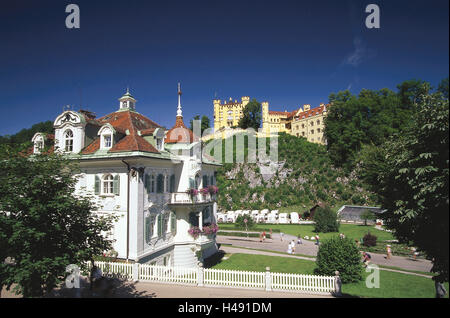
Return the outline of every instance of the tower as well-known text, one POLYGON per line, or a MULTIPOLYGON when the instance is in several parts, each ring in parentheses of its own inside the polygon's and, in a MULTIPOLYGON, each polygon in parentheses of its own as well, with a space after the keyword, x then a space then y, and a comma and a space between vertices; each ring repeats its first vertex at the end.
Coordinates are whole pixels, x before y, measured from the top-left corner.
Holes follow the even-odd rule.
POLYGON ((129 92, 129 91, 128 87, 127 90, 125 94, 120 98, 119 97, 120 105, 120 109, 118 110, 135 110, 135 106, 136 100, 129 92))

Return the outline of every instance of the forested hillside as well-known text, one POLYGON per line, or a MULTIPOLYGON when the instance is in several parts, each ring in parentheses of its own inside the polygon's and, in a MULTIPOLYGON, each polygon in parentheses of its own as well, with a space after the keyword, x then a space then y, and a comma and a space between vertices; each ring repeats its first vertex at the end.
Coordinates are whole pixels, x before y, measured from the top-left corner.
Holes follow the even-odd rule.
MULTIPOLYGON (((346 173, 340 168, 334 168, 327 154, 325 146, 311 143, 302 138, 295 137, 287 134, 280 134, 278 141, 278 162, 273 162, 258 159, 257 163, 227 163, 219 170, 217 179, 219 188, 219 208, 225 210, 250 209, 274 209, 286 207, 297 207, 305 210, 320 202, 335 206, 345 203, 350 204, 376 204, 376 196, 368 191, 366 187, 356 176, 354 172, 346 173)), ((247 141, 244 148, 247 157, 247 141)))
POLYGON ((53 134, 54 132, 53 125, 53 121, 45 121, 47 122, 42 122, 35 124, 30 128, 26 129, 25 128, 21 130, 17 133, 13 135, 0 136, 0 144, 19 144, 31 142, 31 140, 35 133, 39 132, 53 134))

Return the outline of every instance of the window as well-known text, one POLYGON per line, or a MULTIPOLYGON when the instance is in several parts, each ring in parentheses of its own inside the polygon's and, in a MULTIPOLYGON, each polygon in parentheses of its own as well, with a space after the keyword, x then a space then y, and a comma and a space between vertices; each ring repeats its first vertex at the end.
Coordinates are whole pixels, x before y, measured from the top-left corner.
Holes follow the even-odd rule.
POLYGON ((317 132, 320 133, 320 128, 319 129, 318 127, 317 132))
POLYGON ((105 135, 103 136, 104 144, 104 148, 111 148, 112 144, 112 140, 111 135, 105 135))
POLYGON ((170 220, 171 226, 171 231, 174 236, 176 233, 176 214, 173 212, 171 212, 171 222, 170 220))
POLYGON ((112 175, 108 175, 103 178, 103 184, 102 193, 105 194, 114 194, 114 178, 112 175))
POLYGON ((156 219, 155 215, 150 215, 150 216, 146 218, 145 225, 145 239, 147 244, 149 244, 154 234, 154 228, 156 219))
POLYGON ((162 138, 156 138, 156 142, 157 150, 162 150, 163 148, 163 142, 162 138))
POLYGON ((159 193, 163 193, 164 191, 164 175, 160 174, 157 177, 157 183, 156 192, 159 193))
POLYGON ((67 130, 64 135, 65 141, 65 151, 70 152, 74 151, 73 150, 73 132, 71 130, 67 130))
POLYGON ((317 120, 317 125, 320 125, 320 120, 317 120))
POLYGON ((208 185, 208 176, 204 175, 202 179, 204 180, 202 180, 203 186, 203 188, 206 188, 208 185))
POLYGON ((42 151, 44 147, 44 145, 43 141, 36 141, 35 144, 34 153, 40 153, 41 149, 42 151))

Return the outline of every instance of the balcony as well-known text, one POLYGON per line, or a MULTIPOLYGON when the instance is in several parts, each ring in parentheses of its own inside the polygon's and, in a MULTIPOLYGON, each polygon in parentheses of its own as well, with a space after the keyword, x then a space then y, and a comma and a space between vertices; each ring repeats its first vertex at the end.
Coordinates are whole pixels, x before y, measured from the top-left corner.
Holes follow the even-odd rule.
POLYGON ((171 193, 169 204, 174 205, 200 205, 205 204, 203 205, 209 204, 215 202, 216 198, 216 195, 206 194, 202 194, 200 193, 196 195, 192 196, 190 194, 182 192, 178 192, 174 193, 171 193))

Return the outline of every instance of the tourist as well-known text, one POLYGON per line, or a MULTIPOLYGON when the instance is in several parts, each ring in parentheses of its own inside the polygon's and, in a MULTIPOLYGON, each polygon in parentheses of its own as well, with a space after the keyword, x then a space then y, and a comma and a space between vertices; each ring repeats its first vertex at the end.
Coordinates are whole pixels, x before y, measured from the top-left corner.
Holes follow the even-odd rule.
POLYGON ((281 241, 283 241, 283 237, 284 233, 282 232, 280 232, 280 237, 281 241))
POLYGON ((371 259, 371 255, 369 253, 363 252, 362 251, 363 255, 363 262, 366 267, 368 266, 371 259))
POLYGON ((392 254, 391 245, 387 245, 386 248, 386 250, 387 254, 386 259, 391 259, 392 254))
POLYGON ((302 242, 301 235, 298 235, 297 245, 298 243, 298 245, 302 244, 302 242))
POLYGON ((264 232, 263 230, 262 237, 262 241, 265 242, 266 234, 265 230, 264 232))
POLYGON ((288 248, 287 252, 288 254, 292 254, 292 247, 291 243, 288 244, 288 248))
POLYGON ((319 239, 320 239, 318 234, 316 232, 315 240, 316 238, 316 242, 315 245, 319 245, 320 243, 319 239))
POLYGON ((295 254, 295 242, 293 239, 291 243, 292 249, 292 253, 295 254))
POLYGON ((341 239, 344 239, 345 237, 346 236, 342 233, 339 234, 339 235, 341 239))
POLYGON ((259 233, 259 241, 262 242, 262 233, 259 233))

